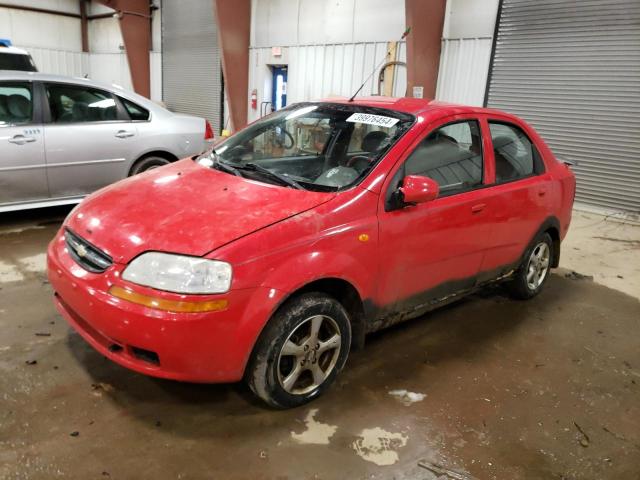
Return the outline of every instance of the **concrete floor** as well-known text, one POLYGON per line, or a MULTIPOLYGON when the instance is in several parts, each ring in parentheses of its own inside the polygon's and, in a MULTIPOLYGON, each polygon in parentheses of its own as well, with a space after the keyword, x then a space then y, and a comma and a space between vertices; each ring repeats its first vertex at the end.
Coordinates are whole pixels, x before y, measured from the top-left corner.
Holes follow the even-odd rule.
POLYGON ((328 394, 307 407, 289 411, 272 411, 255 402, 241 385, 196 385, 157 380, 132 373, 100 357, 55 313, 44 271, 44 249, 68 208, 0 216, 0 479, 104 478, 123 479, 433 479, 437 476, 418 466, 420 460, 436 463, 478 479, 639 479, 640 468, 640 303, 637 298, 596 283, 603 282, 638 296, 640 227, 612 224, 595 216, 577 213, 574 228, 564 247, 566 269, 555 272, 542 295, 530 302, 512 302, 497 290, 485 292, 416 320, 370 337, 366 349, 351 356, 338 382, 328 394), (564 276, 570 270, 593 275, 595 281, 564 276))

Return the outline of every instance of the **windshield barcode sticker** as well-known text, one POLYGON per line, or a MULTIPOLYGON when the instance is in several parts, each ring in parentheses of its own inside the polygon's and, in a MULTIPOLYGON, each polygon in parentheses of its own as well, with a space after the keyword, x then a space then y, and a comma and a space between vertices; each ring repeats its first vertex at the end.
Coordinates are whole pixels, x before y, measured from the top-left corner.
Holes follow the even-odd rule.
POLYGON ((396 124, 399 120, 395 118, 377 115, 361 113, 354 113, 346 120, 349 122, 366 124, 379 126, 384 127, 391 127, 396 124))

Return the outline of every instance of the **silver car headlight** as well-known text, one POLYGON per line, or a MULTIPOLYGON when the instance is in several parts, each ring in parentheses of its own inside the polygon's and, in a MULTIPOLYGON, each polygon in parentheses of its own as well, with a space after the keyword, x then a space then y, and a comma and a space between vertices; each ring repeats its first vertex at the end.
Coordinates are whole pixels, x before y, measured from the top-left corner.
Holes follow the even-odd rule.
POLYGON ((204 294, 223 293, 229 290, 232 278, 232 268, 230 264, 221 261, 157 252, 147 252, 136 258, 128 265, 123 273, 122 278, 133 283, 166 291, 185 294, 204 294))

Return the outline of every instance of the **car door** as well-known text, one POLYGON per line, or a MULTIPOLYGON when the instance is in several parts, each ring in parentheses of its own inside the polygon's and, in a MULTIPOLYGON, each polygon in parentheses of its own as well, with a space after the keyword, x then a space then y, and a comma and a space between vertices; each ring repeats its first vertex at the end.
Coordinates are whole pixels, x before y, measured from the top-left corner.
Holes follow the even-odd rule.
POLYGON ((507 272, 516 266, 525 250, 552 210, 550 203, 552 199, 552 182, 550 174, 545 172, 544 164, 538 150, 522 125, 515 124, 512 119, 491 115, 484 118, 491 138, 491 147, 487 150, 495 175, 495 182, 487 191, 487 201, 491 231, 488 248, 481 267, 480 281, 488 280, 507 272))
POLYGON ((381 280, 379 287, 379 302, 396 312, 418 310, 447 296, 473 287, 488 241, 489 230, 485 185, 486 172, 483 151, 486 147, 486 140, 481 133, 480 122, 473 116, 457 115, 430 127, 428 131, 395 168, 383 189, 384 200, 379 210, 381 280), (439 197, 430 202, 414 205, 403 205, 394 200, 394 194, 407 174, 427 176, 437 181, 440 187, 439 197))
POLYGON ((47 102, 46 120, 44 132, 47 147, 46 151, 47 173, 52 197, 69 197, 85 195, 114 182, 126 177, 134 155, 137 132, 135 124, 130 122, 120 103, 110 92, 89 86, 65 83, 47 83, 45 87, 47 102))
POLYGON ((39 103, 34 100, 37 86, 30 82, 1 81, 0 86, 0 209, 8 204, 46 200, 49 196, 46 174, 43 135, 43 130, 41 122, 41 108, 35 108, 39 103))

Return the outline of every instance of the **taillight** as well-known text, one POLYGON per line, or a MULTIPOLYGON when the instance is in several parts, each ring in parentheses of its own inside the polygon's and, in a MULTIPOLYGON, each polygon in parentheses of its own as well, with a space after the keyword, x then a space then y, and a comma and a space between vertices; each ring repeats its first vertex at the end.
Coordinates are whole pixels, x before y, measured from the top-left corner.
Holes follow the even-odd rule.
POLYGON ((208 120, 205 120, 205 134, 204 139, 206 140, 210 140, 214 139, 214 134, 211 125, 208 120))

